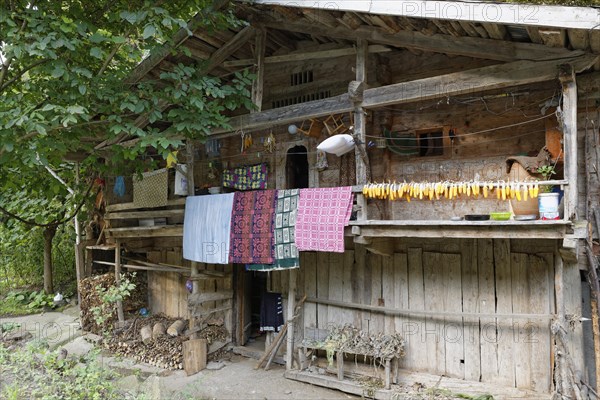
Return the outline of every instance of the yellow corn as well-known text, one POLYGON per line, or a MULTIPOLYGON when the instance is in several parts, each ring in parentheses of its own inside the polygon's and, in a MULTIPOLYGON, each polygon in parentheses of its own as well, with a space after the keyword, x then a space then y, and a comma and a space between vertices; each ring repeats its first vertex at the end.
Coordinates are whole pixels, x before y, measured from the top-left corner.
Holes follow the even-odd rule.
POLYGON ((483 188, 483 194, 484 198, 487 198, 488 196, 488 186, 484 185, 483 188))

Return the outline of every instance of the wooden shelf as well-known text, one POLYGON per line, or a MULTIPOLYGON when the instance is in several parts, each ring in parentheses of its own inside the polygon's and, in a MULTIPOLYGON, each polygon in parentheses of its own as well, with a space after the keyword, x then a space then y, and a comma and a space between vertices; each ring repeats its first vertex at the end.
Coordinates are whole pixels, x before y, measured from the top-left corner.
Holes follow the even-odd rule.
POLYGON ((183 225, 164 225, 162 226, 136 227, 110 228, 106 230, 108 237, 117 238, 133 238, 170 237, 183 237, 183 225))
POLYGON ((567 220, 560 220, 544 221, 540 220, 528 221, 516 221, 512 220, 506 221, 459 221, 437 220, 368 220, 364 221, 350 221, 353 236, 372 237, 372 238, 383 237, 463 238, 486 238, 563 239, 572 232, 572 222, 567 220))

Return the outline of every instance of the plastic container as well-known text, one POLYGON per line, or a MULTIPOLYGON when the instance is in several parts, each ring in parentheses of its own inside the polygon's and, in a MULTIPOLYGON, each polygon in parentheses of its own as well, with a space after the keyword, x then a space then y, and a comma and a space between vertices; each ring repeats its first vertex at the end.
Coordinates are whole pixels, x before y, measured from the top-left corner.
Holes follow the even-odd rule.
POLYGON ((538 196, 538 201, 539 213, 540 219, 545 220, 557 220, 560 218, 559 211, 559 193, 540 193, 538 196))
POLYGON ((511 212, 493 212, 489 214, 492 220, 500 221, 504 221, 509 220, 512 214, 511 212))

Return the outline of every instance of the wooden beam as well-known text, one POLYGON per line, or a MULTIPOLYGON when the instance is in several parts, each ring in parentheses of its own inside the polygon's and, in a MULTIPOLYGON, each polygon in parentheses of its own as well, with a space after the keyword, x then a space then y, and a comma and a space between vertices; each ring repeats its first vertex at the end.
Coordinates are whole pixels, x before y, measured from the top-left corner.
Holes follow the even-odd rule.
MULTIPOLYGON (((128 203, 121 203, 109 205, 106 208, 109 213, 113 212, 131 210, 139 208, 132 202, 128 203)), ((184 198, 179 198, 173 199, 167 201, 167 206, 178 206, 185 205, 186 199, 184 198)))
POLYGON ((222 291, 216 292, 200 293, 195 295, 193 294, 188 297, 188 303, 191 305, 200 305, 206 302, 212 301, 231 300, 233 297, 233 290, 224 290, 222 291))
POLYGON ((483 23, 482 25, 489 35, 489 37, 493 39, 502 40, 506 39, 507 34, 507 30, 504 25, 493 23, 483 23))
POLYGON ((539 33, 538 28, 534 26, 527 26, 526 29, 528 34, 530 38, 533 43, 542 44, 543 42, 540 34, 539 33))
MULTIPOLYGON (((265 64, 271 64, 287 62, 294 62, 319 59, 332 59, 332 58, 348 56, 356 54, 356 47, 348 47, 346 48, 307 52, 295 52, 283 55, 265 57, 264 60, 265 64)), ((253 59, 240 59, 242 60, 227 61, 223 63, 223 66, 227 68, 251 65, 256 65, 257 61, 253 59)), ((373 45, 369 47, 369 53, 380 53, 392 51, 389 47, 381 45, 373 45)))
MULTIPOLYGON (((357 103, 354 112, 354 138, 356 143, 355 152, 356 185, 367 184, 367 168, 369 168, 368 157, 366 150, 366 122, 367 120, 366 113, 361 103, 357 103)), ((367 86, 368 44, 367 40, 359 39, 357 43, 356 68, 356 82, 362 82, 364 86, 367 86)), ((367 202, 365 197, 360 194, 357 197, 357 205, 360 207, 357 215, 357 220, 367 220, 367 202)), ((362 99, 364 101, 364 92, 362 99)))
POLYGON ((184 215, 184 209, 173 209, 169 210, 163 210, 141 211, 126 212, 112 213, 108 213, 105 215, 105 219, 110 220, 122 220, 131 219, 150 218, 154 218, 182 216, 184 215))
POLYGON ((539 33, 542 40, 545 45, 556 48, 564 48, 566 45, 566 29, 538 29, 538 33, 539 33))
POLYGON ((175 49, 190 37, 189 32, 193 32, 205 23, 206 15, 217 11, 223 8, 230 1, 226 0, 214 0, 211 5, 194 16, 188 23, 186 28, 183 28, 176 32, 171 41, 157 49, 156 52, 152 53, 139 64, 125 80, 125 84, 134 84, 144 77, 147 73, 155 67, 175 49))
POLYGON ((129 238, 144 237, 148 238, 153 237, 183 237, 183 225, 166 225, 164 226, 140 227, 109 228, 105 230, 108 236, 115 238, 129 238))
POLYGON ((203 70, 207 73, 219 65, 234 53, 256 34, 256 29, 251 26, 247 26, 241 30, 228 42, 214 52, 208 61, 207 64, 203 70))
POLYGON ((575 52, 562 48, 550 48, 546 46, 533 43, 522 43, 472 37, 456 37, 449 35, 436 34, 429 36, 419 32, 407 31, 401 31, 394 34, 387 33, 384 29, 371 26, 362 26, 355 30, 342 27, 332 29, 319 26, 315 24, 311 25, 304 21, 290 22, 275 21, 259 16, 255 22, 268 27, 301 33, 322 35, 328 37, 339 38, 351 40, 362 39, 367 40, 371 43, 376 43, 425 51, 504 61, 508 62, 518 60, 546 60, 576 56, 584 53, 580 51, 575 52))
MULTIPOLYGON (((572 64, 576 72, 584 71, 596 62, 599 56, 588 55, 559 61, 519 61, 511 63, 496 65, 407 82, 368 89, 364 90, 363 108, 374 108, 396 104, 402 104, 503 88, 557 79, 559 62, 567 62, 572 64)), ((265 111, 260 113, 242 115, 234 117, 229 121, 230 129, 220 128, 213 131, 211 135, 234 132, 240 129, 251 130, 262 129, 308 119, 353 111, 354 107, 347 93, 329 98, 265 111)))
POLYGON ((577 72, 585 71, 596 62, 598 56, 589 55, 578 58, 556 61, 518 61, 511 63, 496 65, 424 79, 365 90, 363 106, 367 108, 371 108, 416 101, 421 101, 438 98, 478 92, 540 82, 548 81, 558 78, 558 65, 562 63, 571 63, 577 72))
POLYGON ((264 81, 265 60, 265 56, 267 36, 267 30, 264 28, 258 31, 256 35, 255 48, 255 58, 252 63, 256 66, 256 77, 253 83, 252 92, 252 101, 256 108, 255 108, 254 112, 260 112, 262 109, 264 81))
POLYGON ((297 274, 297 269, 291 269, 289 272, 288 299, 287 297, 287 338, 286 361, 286 370, 288 371, 292 370, 293 366, 294 344, 294 323, 295 325, 294 316, 296 292, 297 274))
MULTIPOLYGON (((121 282, 121 241, 117 238, 115 249, 115 283, 118 288, 121 282)), ((117 300, 116 304, 118 321, 120 326, 124 326, 123 325, 125 321, 124 315, 123 304, 121 300, 117 300)))
POLYGON ((569 186, 565 188, 564 215, 565 219, 574 220, 578 219, 578 151, 577 128, 577 88, 574 67, 568 63, 561 66, 559 77, 562 87, 563 100, 562 101, 563 108, 562 113, 562 126, 565 156, 565 179, 569 180, 569 186))
MULTIPOLYGON (((426 1, 400 0, 386 1, 357 0, 332 3, 337 11, 347 11, 365 13, 390 15, 429 19, 454 20, 487 23, 527 25, 587 29, 597 29, 598 20, 600 16, 600 10, 592 7, 569 7, 565 6, 491 3, 483 1, 474 1, 464 2, 460 1, 430 0, 426 1)), ((307 8, 318 9, 321 14, 329 11, 329 3, 310 0, 296 0, 292 2, 285 0, 255 0, 254 3, 286 6, 290 8, 307 8)))
POLYGON ((574 49, 582 50, 586 50, 589 45, 589 35, 587 30, 573 29, 569 29, 568 34, 569 42, 574 49))

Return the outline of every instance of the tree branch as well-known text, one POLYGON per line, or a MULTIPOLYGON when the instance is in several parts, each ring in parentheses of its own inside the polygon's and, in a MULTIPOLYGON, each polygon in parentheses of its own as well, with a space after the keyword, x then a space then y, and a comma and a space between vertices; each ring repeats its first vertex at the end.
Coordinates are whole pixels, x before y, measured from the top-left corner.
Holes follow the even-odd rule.
MULTIPOLYGON (((0 92, 2 92, 6 90, 6 89, 20 78, 26 73, 32 69, 36 67, 49 61, 48 59, 44 59, 36 62, 30 65, 23 70, 15 76, 3 84, 0 84, 0 92)), ((2 75, 3 75, 5 70, 3 67, 2 71, 2 75)), ((0 78, 0 82, 1 82, 5 79, 0 78)), ((8 69, 7 67, 6 70, 8 69)))
POLYGON ((41 224, 36 222, 32 220, 28 220, 15 214, 0 206, 0 212, 27 225, 46 228, 61 225, 73 219, 79 212, 83 206, 85 202, 93 187, 95 179, 92 179, 90 184, 85 194, 71 215, 65 218, 55 220, 51 222, 45 224, 41 224))

